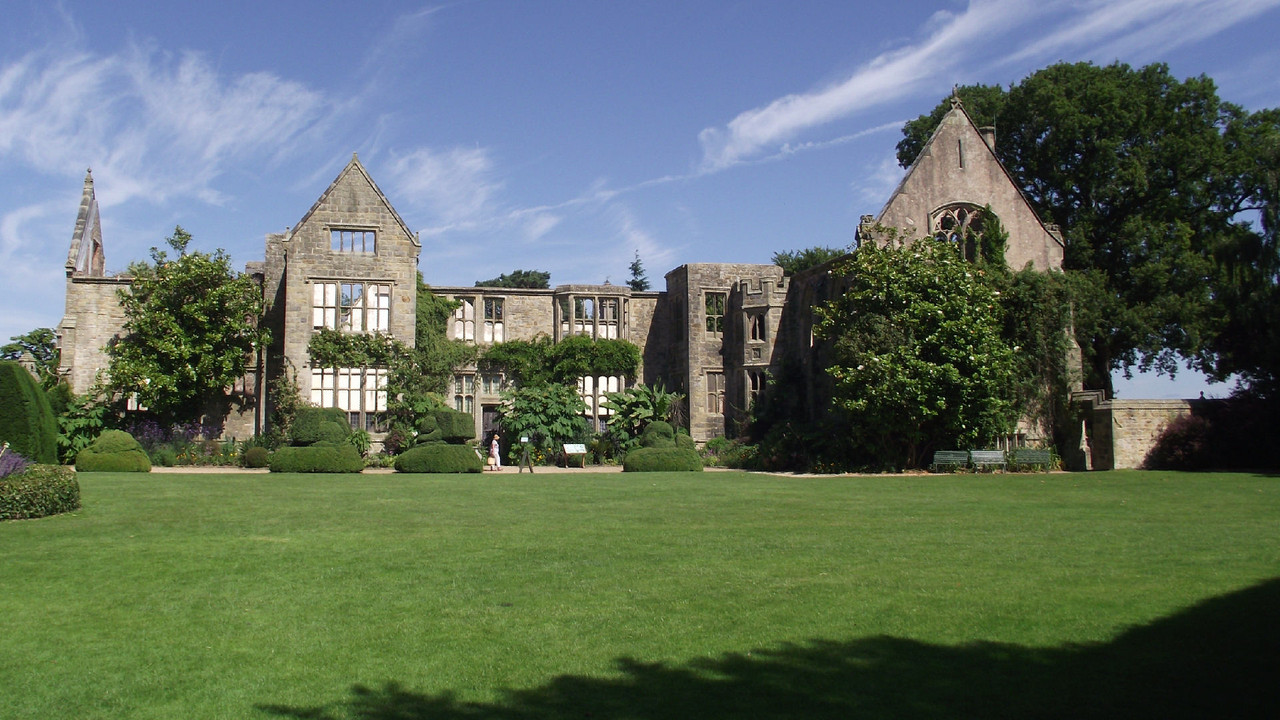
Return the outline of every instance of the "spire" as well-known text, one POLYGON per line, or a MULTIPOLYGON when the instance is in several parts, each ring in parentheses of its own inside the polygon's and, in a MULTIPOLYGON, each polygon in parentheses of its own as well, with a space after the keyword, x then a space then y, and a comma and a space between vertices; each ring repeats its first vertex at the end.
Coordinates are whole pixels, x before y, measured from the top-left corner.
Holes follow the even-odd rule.
POLYGON ((99 277, 103 275, 105 262, 99 214, 91 168, 86 171, 79 211, 68 254, 66 269, 68 275, 85 275, 99 277))

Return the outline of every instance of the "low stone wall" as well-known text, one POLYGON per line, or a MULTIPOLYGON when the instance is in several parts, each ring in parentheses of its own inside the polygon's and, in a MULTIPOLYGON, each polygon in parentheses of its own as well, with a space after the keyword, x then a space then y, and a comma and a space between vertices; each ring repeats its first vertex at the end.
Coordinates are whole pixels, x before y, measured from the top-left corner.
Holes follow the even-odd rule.
POLYGON ((1093 470, 1142 468, 1145 460, 1165 426, 1174 419, 1191 414, 1194 400, 1165 400, 1145 399, 1123 400, 1115 399, 1109 401, 1094 403, 1092 410, 1092 434, 1090 441, 1093 470))

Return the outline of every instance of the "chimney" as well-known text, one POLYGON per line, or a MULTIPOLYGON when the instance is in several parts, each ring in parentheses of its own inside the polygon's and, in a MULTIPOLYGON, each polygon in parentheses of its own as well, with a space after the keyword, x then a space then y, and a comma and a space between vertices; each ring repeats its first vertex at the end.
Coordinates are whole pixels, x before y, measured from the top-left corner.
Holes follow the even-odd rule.
POLYGON ((978 128, 978 130, 982 138, 992 152, 995 152, 996 130, 994 126, 985 126, 978 128))

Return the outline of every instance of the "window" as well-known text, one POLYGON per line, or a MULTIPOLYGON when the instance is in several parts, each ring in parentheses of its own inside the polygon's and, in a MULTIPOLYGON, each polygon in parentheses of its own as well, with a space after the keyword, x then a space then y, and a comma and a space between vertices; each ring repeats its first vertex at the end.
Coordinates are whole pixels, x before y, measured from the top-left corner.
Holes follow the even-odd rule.
POLYGON ((573 302, 573 334, 583 334, 594 335, 595 305, 593 298, 574 297, 573 302))
POLYGON ((484 374, 482 377, 482 394, 487 395, 496 395, 502 391, 503 387, 503 376, 500 374, 484 374))
POLYGON ((969 204, 956 204, 944 207, 936 211, 931 223, 931 231, 934 237, 939 240, 959 243, 963 258, 975 261, 977 249, 976 236, 981 226, 982 210, 969 204))
POLYGON ((378 332, 389 332, 389 324, 391 301, 391 286, 387 284, 338 282, 323 282, 313 284, 313 329, 339 329, 345 332, 361 333, 378 332))
POLYGON ((598 303, 599 313, 597 337, 607 339, 617 339, 619 335, 619 300, 615 298, 601 298, 598 303))
POLYGON ((724 400, 725 380, 723 372, 715 371, 708 371, 706 375, 707 399, 707 412, 714 414, 723 414, 724 408, 724 400))
POLYGON ((722 292, 707 292, 705 296, 705 328, 707 334, 719 337, 723 335, 724 325, 724 318, 727 299, 727 294, 722 292))
POLYGON ((747 373, 748 378, 746 404, 748 408, 752 406, 763 390, 766 380, 766 375, 764 371, 760 370, 748 370, 747 373))
POLYGON ((585 416, 592 421, 593 427, 603 428, 607 422, 608 416, 612 414, 612 410, 603 406, 608 394, 619 392, 625 387, 626 379, 622 376, 586 376, 578 379, 578 388, 580 396, 586 405, 585 416))
POLYGON ((365 368, 312 368, 310 403, 320 407, 336 407, 347 413, 352 428, 363 429, 370 432, 381 432, 385 430, 382 413, 386 411, 387 396, 386 385, 388 372, 386 368, 369 367, 365 368))
POLYGON ((748 314, 748 334, 751 341, 765 341, 765 315, 757 313, 748 314))
POLYGON ((471 374, 462 374, 454 376, 454 392, 455 410, 460 412, 473 413, 474 409, 475 381, 475 375, 471 374))
POLYGON ((461 304, 453 311, 453 339, 475 342, 475 308, 476 300, 472 297, 456 297, 455 300, 461 304))
POLYGON ((376 231, 371 229, 351 229, 333 228, 331 232, 331 250, 335 252, 355 252, 372 253, 376 252, 376 231))
POLYGON ((503 298, 485 298, 484 303, 484 314, 483 341, 489 343, 498 343, 503 342, 505 338, 503 316, 503 298))

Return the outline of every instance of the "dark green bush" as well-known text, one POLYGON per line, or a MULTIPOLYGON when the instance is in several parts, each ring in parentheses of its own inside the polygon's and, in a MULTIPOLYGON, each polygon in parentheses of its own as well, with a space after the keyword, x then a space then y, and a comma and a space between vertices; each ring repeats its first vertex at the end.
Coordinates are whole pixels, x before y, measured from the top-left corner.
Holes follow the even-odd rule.
POLYGON ((77 454, 75 461, 77 472, 150 472, 151 463, 144 449, 129 433, 118 430, 105 430, 89 447, 77 454))
POLYGON ((344 411, 336 408, 320 408, 308 406, 299 407, 290 429, 290 444, 298 446, 306 446, 325 439, 322 435, 322 425, 327 422, 336 423, 344 428, 342 439, 349 431, 349 421, 344 411))
POLYGON ((435 417, 441 433, 441 439, 448 443, 455 444, 461 444, 475 438, 475 427, 473 415, 453 410, 443 409, 435 412, 435 417))
POLYGON ((81 507, 80 489, 74 472, 68 467, 53 465, 33 465, 24 472, 0 479, 0 520, 39 518, 71 511, 81 507))
POLYGON ((305 446, 282 447, 270 455, 269 466, 271 472, 312 473, 358 473, 363 470, 364 462, 354 447, 348 444, 326 444, 305 446))
POLYGON ((244 466, 250 468, 264 468, 269 466, 270 453, 265 447, 254 446, 247 449, 243 455, 244 466))
POLYGON ((154 448, 149 455, 151 461, 153 466, 172 467, 177 464, 177 451, 171 446, 166 444, 154 448))
POLYGON ((394 464, 396 471, 406 473, 456 473, 473 472, 478 473, 482 471, 482 461, 471 446, 467 445, 436 443, 431 443, 414 447, 397 457, 394 464))
POLYGON ((52 464, 57 462, 57 443, 58 431, 46 393, 26 370, 14 361, 0 361, 0 443, 8 442, 12 451, 16 452, 32 462, 52 464))
POLYGON ((675 432, 671 425, 664 421, 654 421, 647 425, 641 436, 640 443, 643 448, 675 447, 675 432))
POLYGON ((350 433, 350 426, 345 422, 341 423, 325 420, 320 423, 318 431, 318 442, 340 443, 345 441, 350 433))
POLYGON ((675 446, 680 449, 697 452, 697 445, 691 436, 682 432, 675 435, 675 446))
POLYGON ((704 469, 701 457, 694 451, 673 447, 643 447, 627 453, 623 468, 624 472, 694 471, 700 472, 704 469))

